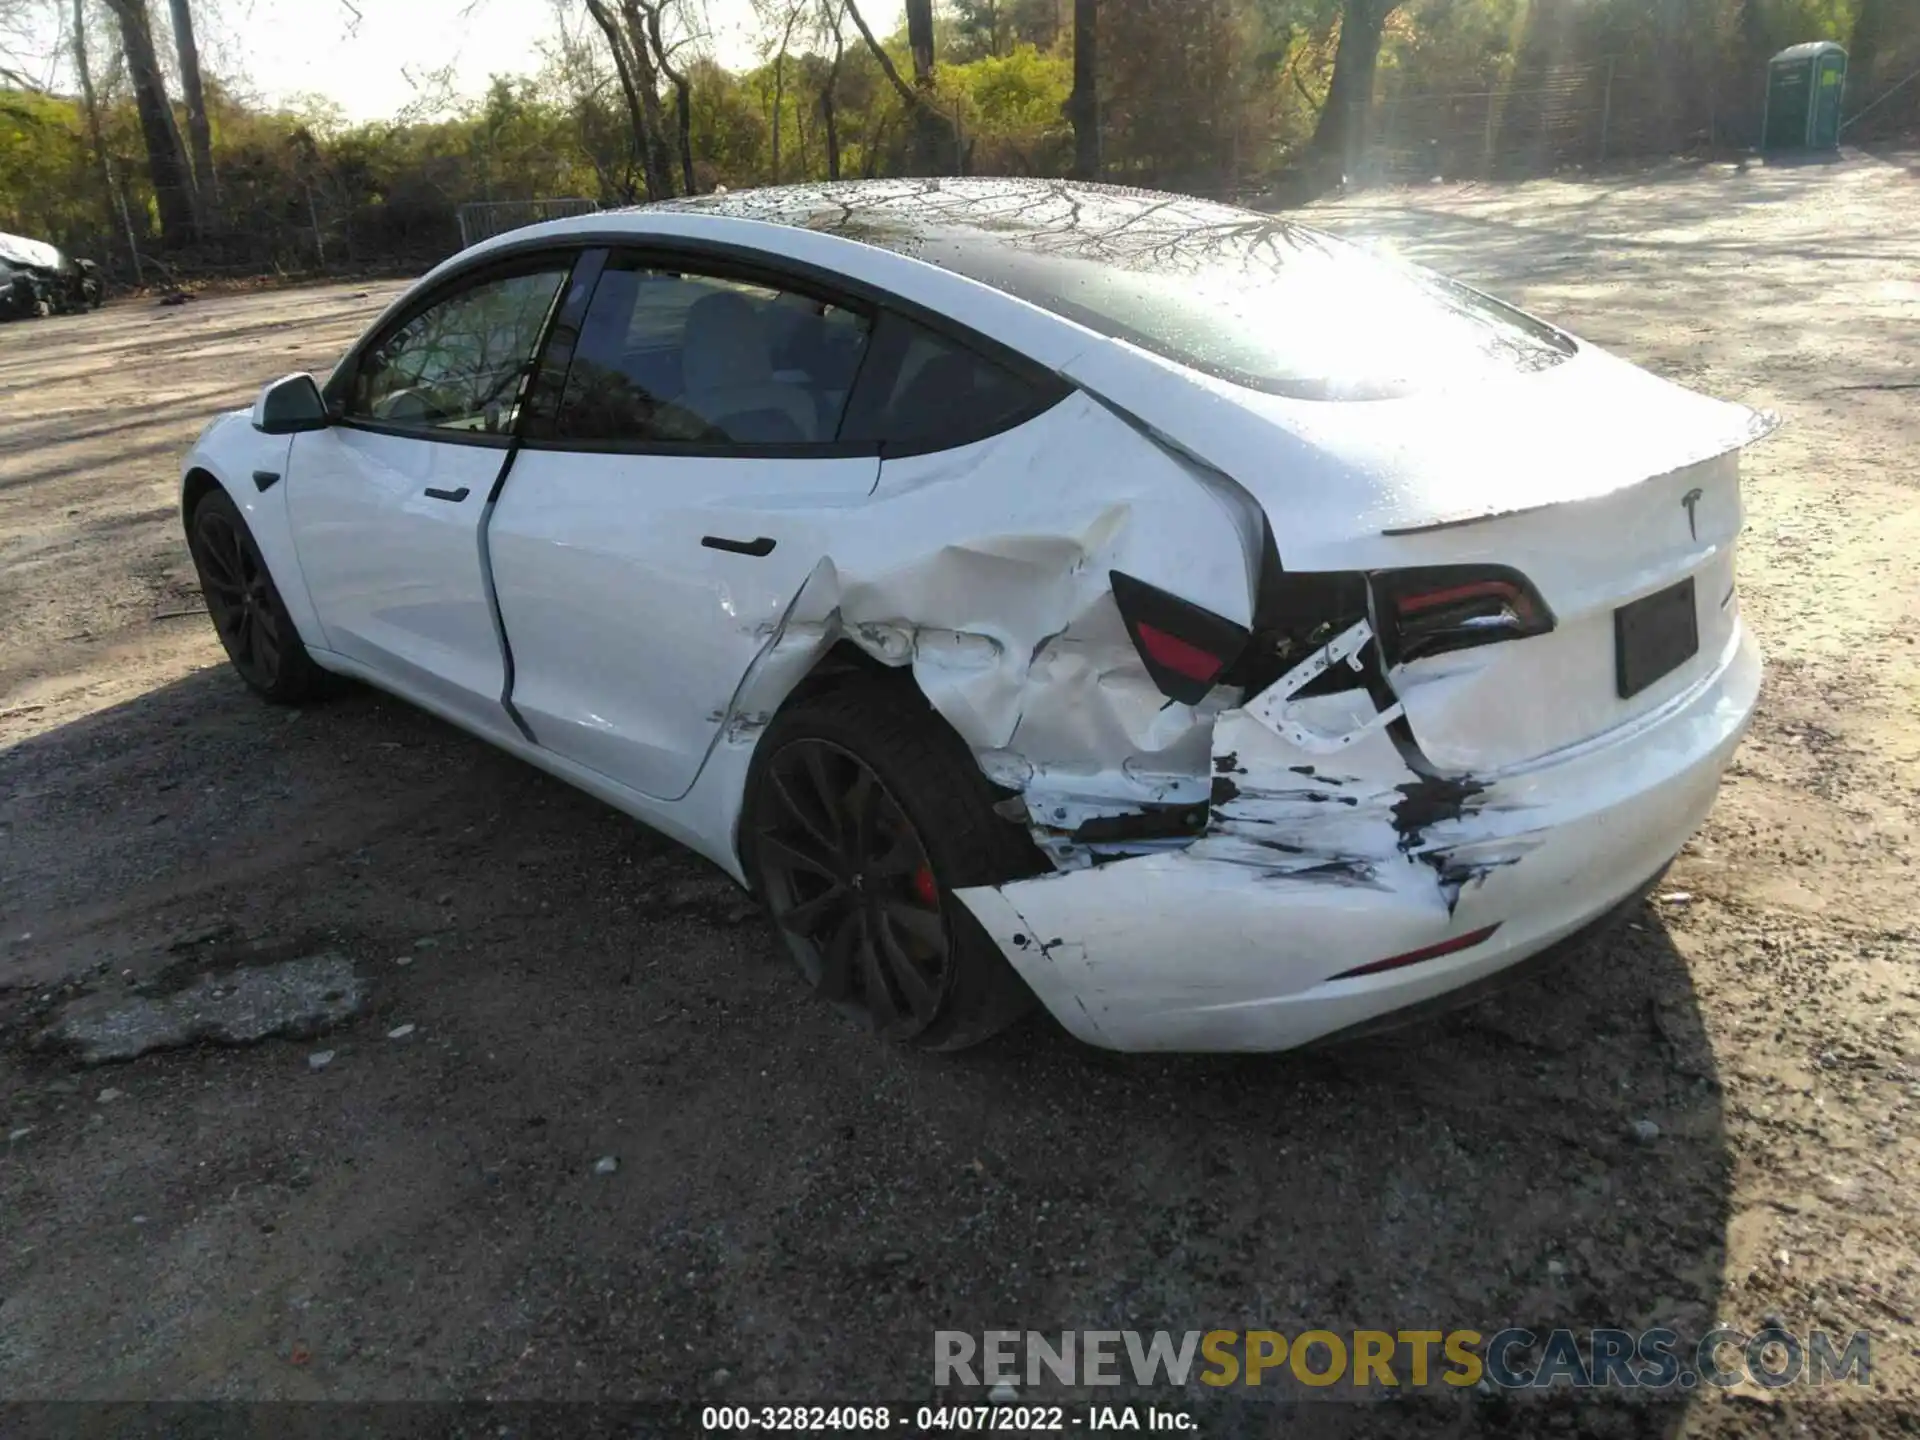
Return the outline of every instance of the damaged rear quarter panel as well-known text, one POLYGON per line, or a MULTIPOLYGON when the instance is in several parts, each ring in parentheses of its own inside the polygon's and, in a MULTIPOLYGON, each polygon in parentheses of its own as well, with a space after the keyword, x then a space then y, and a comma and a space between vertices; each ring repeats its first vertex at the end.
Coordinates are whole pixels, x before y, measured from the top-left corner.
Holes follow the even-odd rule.
POLYGON ((1190 804, 1206 799, 1211 721, 1228 702, 1224 694, 1192 707, 1168 701, 1147 677, 1112 599, 1109 573, 1118 568, 1243 625, 1252 617, 1258 513, 1213 474, 1156 445, 1100 403, 1078 391, 1025 425, 970 446, 884 462, 873 496, 850 501, 826 525, 833 544, 789 605, 734 696, 713 759, 721 772, 740 772, 764 724, 828 648, 843 639, 888 666, 909 667, 924 697, 974 751, 991 780, 1025 793, 1033 814, 1056 826, 1093 814, 1121 814, 1150 804, 1190 804), (930 551, 915 542, 922 536, 941 537, 930 551))

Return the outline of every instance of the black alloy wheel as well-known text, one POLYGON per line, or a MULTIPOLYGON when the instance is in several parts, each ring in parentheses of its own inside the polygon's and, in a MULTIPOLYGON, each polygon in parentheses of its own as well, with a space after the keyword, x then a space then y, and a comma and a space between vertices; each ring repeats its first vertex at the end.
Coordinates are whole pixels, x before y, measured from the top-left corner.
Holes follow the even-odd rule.
POLYGON ((849 750, 823 738, 793 738, 769 758, 755 818, 757 870, 770 910, 810 982, 823 998, 863 1008, 879 1032, 892 1039, 909 1040, 933 1026, 952 988, 954 947, 928 849, 904 809, 870 765, 849 750))
POLYGON ((193 511, 188 533, 190 549, 210 616, 231 663, 248 686, 270 700, 292 704, 317 693, 325 676, 308 654, 281 599, 260 550, 237 507, 224 491, 215 490, 203 497, 193 511))
POLYGON ((278 677, 284 645, 269 596, 267 571, 249 537, 244 538, 231 518, 215 507, 203 507, 196 521, 196 552, 209 613, 234 666, 250 684, 269 690, 278 677))

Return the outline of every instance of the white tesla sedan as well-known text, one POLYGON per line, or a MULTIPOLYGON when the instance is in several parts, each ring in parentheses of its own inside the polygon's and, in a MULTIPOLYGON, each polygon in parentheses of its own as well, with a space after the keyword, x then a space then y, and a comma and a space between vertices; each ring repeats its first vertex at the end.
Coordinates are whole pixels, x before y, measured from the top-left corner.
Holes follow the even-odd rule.
POLYGON ((864 1012, 884 1035, 944 1049, 982 1039, 1037 1000, 1084 1041, 1122 1049, 1279 1049, 1356 1027, 1469 986, 1590 927, 1649 885, 1704 817, 1756 701, 1761 663, 1734 600, 1738 452, 1770 423, 1749 410, 1687 392, 1463 285, 1381 260, 1284 219, 1167 195, 1052 181, 866 182, 751 192, 523 228, 457 255, 412 287, 319 384, 295 374, 209 426, 184 464, 182 514, 214 622, 240 676, 270 700, 306 698, 327 671, 368 681, 444 717, 689 845, 759 892, 815 992, 864 1012))

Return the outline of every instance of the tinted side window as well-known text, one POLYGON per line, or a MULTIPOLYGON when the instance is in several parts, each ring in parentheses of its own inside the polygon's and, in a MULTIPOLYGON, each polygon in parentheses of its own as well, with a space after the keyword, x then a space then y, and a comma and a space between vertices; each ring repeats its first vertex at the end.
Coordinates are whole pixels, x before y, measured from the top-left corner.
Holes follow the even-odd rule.
POLYGON ((776 447, 834 442, 871 329, 866 316, 841 305, 758 283, 648 264, 629 256, 610 259, 589 306, 567 378, 556 429, 559 440, 776 447))
POLYGON ((570 266, 557 260, 548 268, 481 281, 421 311, 384 337, 360 359, 346 408, 349 416, 391 425, 494 434, 512 430, 536 345, 570 266))
POLYGON ((1018 373, 951 338, 890 312, 880 320, 873 352, 842 435, 844 439, 880 443, 890 450, 932 450, 966 444, 1006 429, 1058 401, 1067 388, 1052 375, 1018 373))

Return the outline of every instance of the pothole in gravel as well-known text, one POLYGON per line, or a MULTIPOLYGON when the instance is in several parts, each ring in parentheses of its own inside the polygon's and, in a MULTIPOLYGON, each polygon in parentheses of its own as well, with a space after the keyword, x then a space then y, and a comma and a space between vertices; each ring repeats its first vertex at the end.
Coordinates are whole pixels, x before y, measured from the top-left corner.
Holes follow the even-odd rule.
POLYGON ((129 1060, 150 1052, 206 1042, 233 1045, 249 1045, 273 1036, 311 1037, 359 1012, 366 1002, 366 988, 345 956, 327 953, 207 976, 165 995, 87 995, 64 1006, 59 1018, 35 1038, 38 1047, 72 1051, 81 1063, 90 1065, 129 1060))

